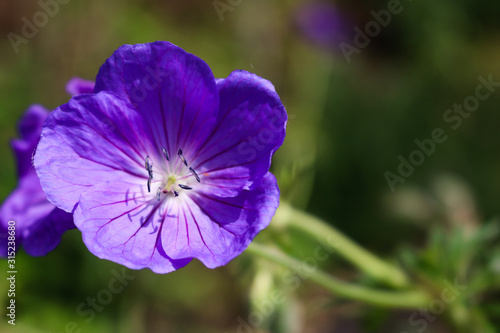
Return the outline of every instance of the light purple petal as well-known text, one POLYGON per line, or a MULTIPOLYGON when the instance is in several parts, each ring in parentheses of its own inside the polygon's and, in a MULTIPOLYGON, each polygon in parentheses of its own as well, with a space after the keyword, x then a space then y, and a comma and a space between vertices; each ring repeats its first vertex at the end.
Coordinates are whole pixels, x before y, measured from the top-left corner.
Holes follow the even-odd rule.
MULTIPOLYGON (((261 179, 269 170, 272 155, 283 143, 287 118, 286 112, 271 83, 254 74, 243 71, 235 71, 226 79, 217 81, 220 94, 220 110, 216 124, 208 139, 194 157, 194 168, 207 176, 207 183, 211 182, 222 187, 224 183, 235 188, 238 187, 247 189, 257 187, 261 179), (230 174, 234 179, 228 183, 225 178, 231 179, 230 174)), ((209 192, 218 190, 205 186, 205 191, 209 192)), ((229 193, 235 193, 226 188, 229 193)))
POLYGON ((95 83, 94 81, 87 80, 77 77, 73 77, 73 78, 69 80, 66 86, 66 91, 69 95, 74 96, 76 96, 82 94, 91 93, 94 91, 95 83))
MULTIPOLYGON (((16 251, 24 241, 24 231, 40 218, 49 214, 54 209, 54 205, 47 201, 45 195, 41 189, 37 178, 35 172, 30 172, 20 179, 19 185, 6 199, 0 208, 0 227, 6 232, 9 221, 14 221, 16 225, 16 251)), ((2 254, 5 254, 6 247, 2 247, 2 254)))
POLYGON ((208 268, 215 268, 226 264, 244 251, 248 245, 259 232, 268 226, 279 204, 279 191, 275 177, 271 173, 267 173, 258 187, 252 190, 245 190, 235 197, 219 197, 202 193, 197 191, 188 197, 182 210, 182 214, 178 213, 178 238, 185 241, 174 243, 173 232, 164 231, 162 235, 162 242, 166 252, 170 254, 172 258, 181 258, 187 256, 191 256, 199 260, 208 268))
POLYGON ((67 230, 75 227, 72 221, 71 215, 58 209, 47 200, 40 186, 37 174, 33 170, 21 178, 18 186, 5 201, 0 208, 0 223, 2 229, 7 230, 8 221, 16 221, 16 239, 18 246, 22 244, 28 254, 35 256, 41 256, 46 254, 52 250, 59 244, 62 234, 67 230))
POLYGON ((101 68, 97 77, 95 91, 110 91, 119 96, 130 101, 143 117, 156 141, 158 152, 164 146, 172 156, 180 149, 184 150, 186 158, 190 161, 192 155, 200 146, 211 132, 218 112, 219 96, 213 75, 207 64, 197 57, 168 42, 156 42, 151 44, 125 45, 119 48, 106 62, 101 68))
POLYGON ((47 201, 36 176, 36 173, 31 172, 20 180, 19 185, 9 196, 4 202, 0 210, 0 218, 5 221, 12 220, 16 221, 17 227, 21 229, 30 225, 29 221, 37 220, 39 216, 43 216, 47 215, 52 211, 54 207, 51 203, 47 201))
POLYGON ((100 258, 114 261, 133 269, 141 269, 147 267, 157 273, 168 273, 184 266, 190 262, 192 258, 183 258, 179 260, 172 260, 164 250, 161 244, 160 232, 164 226, 172 224, 175 220, 169 217, 175 201, 159 202, 151 199, 154 195, 142 192, 144 188, 140 185, 122 182, 112 182, 104 184, 99 184, 84 193, 75 214, 75 223, 82 232, 84 241, 90 251, 100 258))
POLYGON ((226 198, 205 195, 201 193, 168 198, 159 202, 152 200, 150 194, 140 192, 144 189, 136 185, 119 182, 97 185, 83 194, 75 216, 75 223, 82 232, 84 241, 91 252, 101 258, 112 260, 134 269, 149 268, 157 273, 167 273, 184 266, 194 257, 211 269, 226 264, 242 252, 259 232, 268 225, 279 204, 279 192, 274 176, 268 172, 257 189, 242 192, 238 197, 226 198))
POLYGON ((144 166, 147 151, 152 151, 152 138, 149 131, 145 128, 142 116, 133 109, 129 103, 105 92, 97 94, 88 94, 75 97, 51 113, 45 124, 35 158, 35 166, 43 189, 51 202, 68 212, 72 212, 79 200, 80 194, 89 187, 99 183, 121 179, 128 179, 133 182, 145 184, 148 176, 144 166))

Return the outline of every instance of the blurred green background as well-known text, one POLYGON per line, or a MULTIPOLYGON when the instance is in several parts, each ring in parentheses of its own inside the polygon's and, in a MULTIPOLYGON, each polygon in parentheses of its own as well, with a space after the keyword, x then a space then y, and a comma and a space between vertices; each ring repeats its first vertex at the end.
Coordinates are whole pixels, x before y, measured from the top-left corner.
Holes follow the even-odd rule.
MULTIPOLYGON (((462 279, 468 286, 465 304, 474 321, 493 331, 500 326, 500 253, 498 229, 500 186, 500 90, 493 92, 455 131, 443 119, 444 112, 475 93, 479 75, 500 83, 500 2, 467 0, 401 1, 402 11, 348 62, 339 48, 338 40, 354 45, 354 26, 363 29, 373 18, 369 11, 387 9, 388 1, 332 1, 343 24, 342 37, 330 45, 319 45, 302 27, 300 18, 315 1, 221 0, 227 10, 220 16, 212 1, 112 0, 69 0, 41 29, 15 52, 6 35, 11 32, 21 35, 24 16, 31 21, 34 14, 43 9, 37 1, 0 1, 0 155, 3 162, 0 171, 0 202, 16 187, 15 163, 7 141, 17 135, 15 125, 22 112, 34 102, 52 109, 70 99, 63 87, 73 75, 93 80, 101 64, 121 45, 167 40, 204 59, 217 77, 226 77, 233 69, 245 69, 272 81, 289 113, 286 142, 274 157, 272 170, 277 176, 283 200, 324 219, 371 251, 400 264, 416 279, 435 281, 462 279), (428 139, 435 128, 442 128, 448 138, 392 192, 383 174, 387 171, 397 174, 400 154, 406 159, 417 147, 414 141, 428 139)), ((123 267, 96 258, 87 251, 77 230, 66 233, 60 246, 44 258, 31 258, 21 251, 17 258, 17 327, 7 325, 3 306, 0 332, 151 332, 418 332, 408 319, 413 311, 374 308, 340 299, 305 281, 294 292, 285 292, 286 300, 256 328, 243 328, 240 318, 247 321, 257 298, 281 287, 275 266, 243 254, 225 267, 210 271, 196 261, 177 272, 161 276, 147 270, 126 272, 135 278, 88 322, 89 316, 76 313, 79 305, 96 296, 123 267)), ((297 235, 277 235, 266 229, 257 239, 284 244, 287 251, 299 257, 310 254, 315 245, 297 235)), ((351 281, 369 281, 333 255, 323 266, 328 272, 351 281)), ((456 332, 444 315, 426 325, 425 332, 456 332)), ((0 280, 0 301, 6 305, 5 279, 0 280)))

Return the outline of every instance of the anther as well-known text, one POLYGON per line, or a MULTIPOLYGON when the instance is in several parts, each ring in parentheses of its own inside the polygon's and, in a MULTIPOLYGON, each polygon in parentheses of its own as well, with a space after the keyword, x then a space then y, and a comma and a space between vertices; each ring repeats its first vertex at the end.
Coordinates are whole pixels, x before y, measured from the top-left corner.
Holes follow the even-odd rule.
POLYGON ((200 181, 200 179, 198 175, 195 170, 191 167, 189 169, 192 174, 196 179, 199 183, 200 181))
POLYGON ((187 190, 192 190, 192 188, 186 185, 180 184, 177 185, 182 189, 187 190))
POLYGON ((162 151, 165 156, 166 160, 169 161, 169 157, 168 153, 166 149, 162 147, 162 151))
POLYGON ((157 190, 156 194, 158 202, 159 200, 160 202, 160 196, 162 192, 162 190, 160 186, 157 190))
POLYGON ((148 172, 149 178, 153 178, 153 163, 149 164, 149 156, 147 156, 145 162, 145 167, 148 172))
POLYGON ((187 162, 184 156, 183 157, 183 153, 182 149, 179 149, 178 151, 178 155, 181 159, 185 166, 188 166, 187 162))
POLYGON ((152 177, 148 178, 147 185, 148 189, 148 193, 152 192, 151 191, 151 182, 152 178, 150 178, 152 177))
POLYGON ((149 176, 149 178, 151 178, 152 180, 153 176, 153 164, 152 162, 149 166, 148 172, 149 176))
POLYGON ((176 197, 180 196, 179 195, 176 191, 173 191, 173 192, 175 196, 176 197))

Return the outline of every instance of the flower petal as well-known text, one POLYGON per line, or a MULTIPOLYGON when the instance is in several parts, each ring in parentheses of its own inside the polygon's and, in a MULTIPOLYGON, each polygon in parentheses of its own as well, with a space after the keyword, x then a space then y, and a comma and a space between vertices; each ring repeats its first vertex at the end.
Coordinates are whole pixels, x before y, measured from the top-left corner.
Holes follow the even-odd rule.
POLYGON ((5 201, 0 209, 0 221, 1 229, 7 230, 8 222, 15 221, 16 225, 16 240, 18 244, 22 244, 28 254, 35 256, 41 256, 46 254, 52 250, 59 244, 62 234, 67 230, 75 227, 72 221, 71 214, 66 213, 58 209, 47 200, 40 186, 36 173, 32 170, 21 179, 18 186, 5 201))
MULTIPOLYGON (((199 152, 195 155, 193 167, 203 173, 207 174, 208 178, 215 173, 212 181, 217 184, 225 183, 224 177, 218 177, 216 171, 227 170, 221 174, 239 179, 238 184, 241 188, 250 189, 259 186, 260 180, 269 170, 272 156, 284 141, 287 116, 284 107, 270 82, 245 71, 235 71, 226 79, 217 81, 220 94, 220 109, 216 124, 210 136, 199 152)), ((207 193, 214 189, 206 188, 207 193)))
POLYGON ((32 163, 31 159, 39 141, 43 123, 49 114, 49 111, 40 105, 32 105, 27 110, 22 117, 18 125, 19 135, 20 133, 20 139, 15 139, 11 140, 11 146, 16 157, 18 170, 18 177, 23 177, 32 167, 32 163))
MULTIPOLYGON (((54 209, 54 205, 47 201, 43 192, 40 187, 39 182, 34 172, 30 172, 21 179, 17 188, 9 195, 0 208, 0 229, 7 234, 8 221, 14 221, 16 229, 16 252, 24 240, 23 235, 24 231, 33 224, 40 218, 47 215, 54 209)), ((7 247, 2 244, 1 254, 6 256, 7 247)), ((7 244, 7 239, 5 236, 4 240, 7 244)))
POLYGON ((212 130, 218 112, 219 96, 213 75, 207 64, 197 57, 168 42, 156 42, 148 44, 126 45, 119 48, 106 62, 101 68, 97 77, 95 91, 110 91, 130 101, 143 116, 151 130, 156 141, 158 152, 164 146, 170 154, 175 154, 179 148, 184 150, 186 158, 190 161, 191 154, 197 150, 212 130))
POLYGON ((82 94, 91 93, 94 91, 95 83, 94 81, 87 80, 77 77, 73 77, 73 78, 69 80, 66 86, 66 91, 69 95, 74 96, 82 94))
POLYGON ((137 185, 118 182, 97 185, 82 194, 81 201, 75 212, 75 223, 82 232, 84 241, 90 251, 100 258, 110 260, 134 269, 148 268, 157 273, 168 273, 188 264, 192 258, 197 258, 210 268, 224 265, 243 252, 255 236, 268 225, 279 204, 279 191, 274 176, 268 173, 257 189, 242 192, 239 196, 230 198, 209 197, 202 194, 193 197, 189 196, 170 197, 163 201, 151 200, 137 185))
POLYGON ((39 182, 34 172, 31 172, 20 180, 19 185, 9 196, 4 202, 0 210, 0 217, 2 223, 6 223, 10 220, 16 221, 16 229, 20 230, 30 226, 35 221, 42 216, 46 216, 54 209, 54 205, 47 201, 43 192, 40 187, 39 182))
POLYGON ((75 212, 75 223, 83 235, 83 239, 89 250, 98 257, 119 263, 133 269, 149 268, 156 273, 167 273, 178 269, 188 264, 192 258, 183 258, 179 260, 172 260, 164 250, 159 236, 162 232, 163 226, 172 224, 172 219, 169 212, 173 207, 173 201, 159 202, 146 193, 141 192, 144 187, 123 182, 111 182, 97 185, 82 194, 80 203, 75 212))
POLYGON ((30 227, 25 231, 24 236, 23 246, 26 252, 32 256, 43 256, 55 249, 60 242, 63 234, 68 230, 75 228, 72 214, 63 211, 53 206, 53 210, 47 215, 38 220, 30 227))
POLYGON ((105 92, 95 94, 88 94, 76 96, 67 103, 56 109, 46 120, 35 158, 35 166, 42 186, 49 200, 60 208, 68 212, 72 212, 79 199, 81 194, 85 189, 98 183, 121 179, 128 179, 133 182, 146 184, 148 174, 144 166, 147 151, 153 151, 152 144, 153 140, 148 129, 144 127, 144 122, 141 115, 126 101, 105 92))
POLYGON ((279 204, 279 191, 275 177, 271 173, 267 173, 258 187, 252 190, 245 190, 235 197, 218 197, 196 192, 187 196, 184 204, 177 212, 171 212, 177 216, 175 225, 172 221, 162 227, 162 244, 165 251, 172 258, 192 257, 198 259, 208 268, 214 268, 224 265, 242 253, 257 234, 269 224, 279 204))

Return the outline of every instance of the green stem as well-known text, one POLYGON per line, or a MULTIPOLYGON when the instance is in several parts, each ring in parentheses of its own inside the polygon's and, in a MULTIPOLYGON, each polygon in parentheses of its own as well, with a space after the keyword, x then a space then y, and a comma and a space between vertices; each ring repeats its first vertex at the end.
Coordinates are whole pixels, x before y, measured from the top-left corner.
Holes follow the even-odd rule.
POLYGON ((357 267, 365 273, 396 288, 401 288, 409 286, 409 282, 406 276, 401 270, 385 261, 380 259, 361 247, 330 225, 313 216, 296 209, 285 203, 281 203, 270 226, 278 228, 286 226, 296 229, 309 234, 316 238, 319 242, 333 250, 357 267))
POLYGON ((246 251, 255 255, 265 258, 292 270, 304 279, 308 279, 329 290, 335 294, 347 298, 378 306, 401 308, 418 308, 428 305, 429 299, 423 292, 414 291, 406 291, 398 292, 377 290, 363 287, 344 282, 329 275, 315 268, 310 268, 306 270, 304 267, 304 263, 299 260, 290 257, 276 249, 268 246, 258 244, 254 242, 250 244, 246 251))

